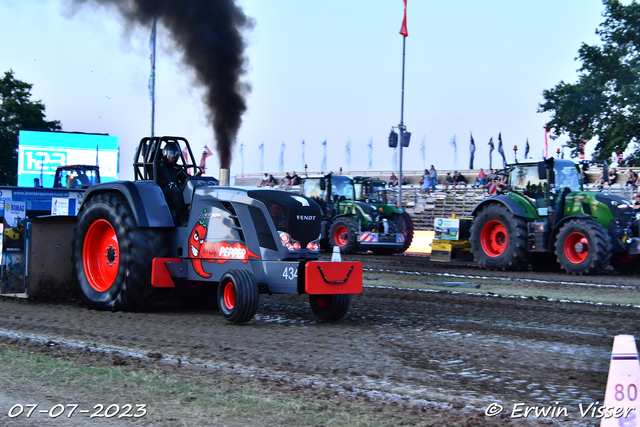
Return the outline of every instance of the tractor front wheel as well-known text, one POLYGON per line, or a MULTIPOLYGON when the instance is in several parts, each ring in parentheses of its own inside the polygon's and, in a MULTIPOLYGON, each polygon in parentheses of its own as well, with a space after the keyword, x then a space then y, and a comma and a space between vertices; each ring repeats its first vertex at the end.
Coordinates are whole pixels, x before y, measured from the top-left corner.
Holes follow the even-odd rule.
POLYGON ((247 322, 253 318, 258 309, 259 291, 255 276, 251 272, 241 269, 231 269, 223 275, 218 285, 217 298, 219 310, 224 319, 232 323, 243 323, 247 322))
POLYGON ((85 206, 79 215, 75 229, 72 250, 74 273, 77 279, 80 297, 89 308, 101 310, 139 310, 150 304, 155 290, 150 284, 152 261, 154 257, 162 256, 165 250, 164 235, 161 230, 137 228, 131 208, 127 202, 121 195, 105 193, 96 196, 85 202, 85 206))
MULTIPOLYGON (((627 274, 636 274, 640 272, 640 255, 636 254, 630 254, 622 252, 613 254, 610 263, 618 271, 627 274)), ((631 225, 632 237, 638 238, 640 233, 640 220, 636 220, 631 225)))
POLYGON ((505 206, 498 204, 491 204, 484 208, 474 220, 471 230, 471 250, 475 259, 482 268, 494 270, 518 270, 527 260, 527 228, 525 220, 512 214, 505 206))
POLYGON ((317 318, 322 321, 334 321, 342 319, 346 314, 349 308, 351 300, 351 294, 331 294, 327 295, 309 295, 309 300, 312 311, 317 318))
POLYGON ((357 252, 358 246, 358 226, 355 220, 350 217, 340 217, 332 222, 329 231, 329 240, 331 247, 338 246, 340 249, 341 253, 351 254, 357 252))
POLYGON ((602 225, 591 219, 573 219, 564 224, 557 235, 555 244, 556 248, 555 252, 560 265, 567 273, 584 275, 597 273, 608 265, 611 257, 611 246, 610 239, 602 225))

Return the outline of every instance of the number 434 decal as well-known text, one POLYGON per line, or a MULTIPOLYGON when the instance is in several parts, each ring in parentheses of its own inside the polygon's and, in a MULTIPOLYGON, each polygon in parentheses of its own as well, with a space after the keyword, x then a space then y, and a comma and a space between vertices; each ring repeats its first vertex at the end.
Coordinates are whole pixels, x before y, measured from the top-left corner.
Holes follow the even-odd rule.
POLYGON ((296 267, 285 267, 283 272, 282 275, 285 279, 290 280, 292 280, 297 279, 298 273, 298 268, 296 267))

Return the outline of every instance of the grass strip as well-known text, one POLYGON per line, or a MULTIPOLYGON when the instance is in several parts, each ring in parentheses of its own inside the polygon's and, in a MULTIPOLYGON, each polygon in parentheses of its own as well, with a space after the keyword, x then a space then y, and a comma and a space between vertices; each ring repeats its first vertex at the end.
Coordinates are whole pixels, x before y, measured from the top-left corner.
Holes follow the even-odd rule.
POLYGON ((207 381, 187 380, 145 370, 137 370, 132 366, 97 366, 79 365, 56 356, 10 347, 6 344, 0 344, 0 384, 5 390, 20 389, 23 395, 47 397, 63 396, 67 403, 85 402, 90 406, 97 403, 105 404, 147 403, 148 415, 143 419, 138 419, 138 425, 243 425, 262 426, 285 425, 308 426, 391 426, 390 419, 383 419, 375 413, 353 405, 338 404, 339 399, 326 399, 303 397, 291 397, 265 390, 251 388, 244 385, 235 386, 227 380, 216 381, 213 374, 207 381))

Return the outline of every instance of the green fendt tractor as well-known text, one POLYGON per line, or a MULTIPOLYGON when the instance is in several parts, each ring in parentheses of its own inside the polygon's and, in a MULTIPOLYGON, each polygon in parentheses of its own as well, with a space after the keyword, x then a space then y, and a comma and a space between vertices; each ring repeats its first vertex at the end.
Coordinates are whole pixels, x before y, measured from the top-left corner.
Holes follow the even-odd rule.
MULTIPOLYGON (((616 269, 626 273, 637 273, 640 269, 639 226, 629 201, 615 195, 584 191, 580 168, 573 161, 550 158, 540 162, 530 162, 510 165, 507 171, 509 175, 508 186, 502 194, 485 199, 473 211, 474 218, 471 233, 471 250, 477 262, 484 268, 496 270, 514 270, 531 263, 535 270, 559 266, 570 274, 594 274, 610 264, 616 269)), ((605 163, 604 174, 608 173, 605 163)))
POLYGON ((387 202, 386 181, 364 177, 352 177, 328 174, 329 175, 305 177, 303 184, 303 195, 312 199, 321 206, 323 214, 321 233, 321 246, 327 251, 338 245, 342 253, 352 253, 370 250, 377 254, 403 253, 412 244, 414 227, 411 217, 401 209, 387 202))

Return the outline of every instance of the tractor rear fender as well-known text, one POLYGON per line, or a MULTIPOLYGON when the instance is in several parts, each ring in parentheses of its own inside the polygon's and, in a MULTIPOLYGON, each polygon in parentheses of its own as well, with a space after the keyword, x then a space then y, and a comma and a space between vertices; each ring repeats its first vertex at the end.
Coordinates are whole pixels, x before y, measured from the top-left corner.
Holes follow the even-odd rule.
POLYGON ((83 201, 83 205, 94 196, 104 193, 119 193, 123 195, 131 207, 136 223, 137 227, 173 227, 174 225, 169 208, 167 204, 163 193, 158 185, 150 181, 112 181, 95 185, 89 188, 84 194, 83 201))
POLYGON ((526 214, 523 208, 513 199, 505 195, 499 195, 487 199, 482 202, 475 207, 472 213, 472 216, 476 217, 479 212, 486 206, 490 204, 499 204, 503 205, 515 216, 524 218, 528 219, 526 214))

